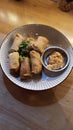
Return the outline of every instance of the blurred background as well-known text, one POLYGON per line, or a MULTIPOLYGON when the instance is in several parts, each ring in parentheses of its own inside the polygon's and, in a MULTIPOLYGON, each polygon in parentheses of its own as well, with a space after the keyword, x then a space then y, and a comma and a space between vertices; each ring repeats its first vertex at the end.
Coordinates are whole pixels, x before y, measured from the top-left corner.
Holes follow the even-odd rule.
POLYGON ((36 0, 38 1, 34 0, 0 0, 0 32, 3 33, 7 34, 8 33, 17 27, 20 26, 27 24, 31 24, 36 23, 45 24, 53 27, 57 29, 63 33, 68 37, 72 44, 73 42, 73 37, 72 39, 73 35, 73 10, 72 10, 68 12, 61 11, 59 8, 58 1, 59 0, 36 0))

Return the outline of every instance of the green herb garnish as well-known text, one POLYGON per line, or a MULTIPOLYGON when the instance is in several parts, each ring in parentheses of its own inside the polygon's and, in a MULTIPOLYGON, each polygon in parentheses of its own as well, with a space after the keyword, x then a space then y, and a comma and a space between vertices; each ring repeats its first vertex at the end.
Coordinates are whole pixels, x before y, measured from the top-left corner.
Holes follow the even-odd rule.
POLYGON ((20 54, 23 58, 23 56, 29 57, 29 43, 31 42, 27 41, 24 41, 20 44, 19 49, 19 56, 20 54))

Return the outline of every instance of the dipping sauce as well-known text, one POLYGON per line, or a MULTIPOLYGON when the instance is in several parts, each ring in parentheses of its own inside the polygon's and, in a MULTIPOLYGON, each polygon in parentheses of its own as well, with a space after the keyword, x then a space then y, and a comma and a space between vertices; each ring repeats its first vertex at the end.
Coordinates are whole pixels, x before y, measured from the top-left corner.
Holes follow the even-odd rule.
POLYGON ((61 69, 64 65, 64 58, 60 52, 56 51, 55 51, 51 53, 48 58, 47 63, 47 68, 50 70, 54 70, 61 69))

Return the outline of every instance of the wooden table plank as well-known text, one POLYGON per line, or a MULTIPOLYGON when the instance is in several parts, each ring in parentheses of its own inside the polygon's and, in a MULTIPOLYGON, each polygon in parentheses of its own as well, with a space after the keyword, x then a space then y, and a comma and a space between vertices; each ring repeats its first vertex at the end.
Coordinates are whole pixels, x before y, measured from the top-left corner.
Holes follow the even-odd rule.
POLYGON ((0 44, 1 44, 6 35, 5 34, 0 32, 0 44))
POLYGON ((73 70, 70 74, 66 80, 62 83, 56 87, 52 89, 45 91, 39 91, 37 92, 33 91, 29 91, 21 88, 15 85, 10 81, 8 79, 4 74, 0 67, 0 130, 50 130, 48 129, 53 130, 73 130, 73 70))

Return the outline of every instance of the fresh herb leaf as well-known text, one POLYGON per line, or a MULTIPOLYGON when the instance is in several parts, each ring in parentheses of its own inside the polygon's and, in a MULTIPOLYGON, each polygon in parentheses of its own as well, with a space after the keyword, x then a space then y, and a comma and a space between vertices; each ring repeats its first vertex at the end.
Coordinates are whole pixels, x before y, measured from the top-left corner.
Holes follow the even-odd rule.
POLYGON ((20 44, 19 49, 19 55, 23 56, 21 57, 25 56, 29 57, 29 52, 28 47, 29 49, 29 43, 31 42, 27 41, 24 41, 20 44))

